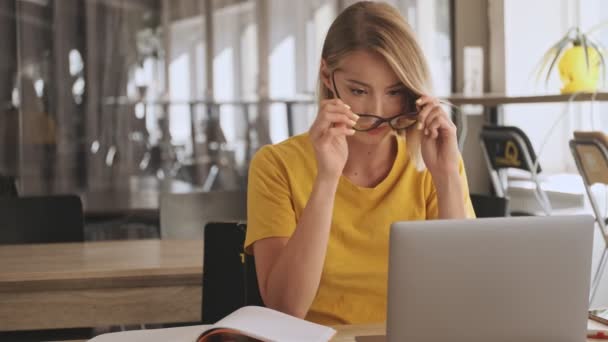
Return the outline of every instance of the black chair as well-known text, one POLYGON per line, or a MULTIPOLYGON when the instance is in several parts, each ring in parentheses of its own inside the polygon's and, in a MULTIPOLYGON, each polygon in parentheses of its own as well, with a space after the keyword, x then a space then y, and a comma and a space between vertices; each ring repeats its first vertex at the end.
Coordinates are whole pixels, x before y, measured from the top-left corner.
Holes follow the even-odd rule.
POLYGON ((212 324, 241 307, 250 305, 263 306, 263 302, 260 295, 253 256, 245 254, 244 245, 246 230, 246 223, 208 223, 204 229, 204 247, 202 299, 202 324, 212 324))
MULTIPOLYGON (((82 205, 79 197, 72 195, 63 195, 59 196, 48 196, 9 198, 0 198, 0 244, 56 243, 63 242, 82 242, 84 238, 82 205)), ((92 337, 93 330, 89 328, 73 328, 69 329, 62 329, 0 332, 0 341, 14 341, 18 342, 87 339, 92 337)))
POLYGON ((535 184, 534 196, 547 216, 551 214, 552 208, 548 196, 541 186, 538 176, 542 171, 540 164, 536 164, 536 168, 534 167, 537 157, 530 141, 528 137, 520 128, 512 126, 484 126, 480 134, 480 141, 487 167, 491 177, 495 193, 500 197, 506 197, 507 187, 500 174, 501 170, 512 168, 523 170, 529 172, 531 181, 535 184))
POLYGON ((45 196, 10 198, 0 198, 0 244, 52 243, 67 242, 79 242, 84 241, 84 229, 82 204, 80 198, 74 195, 59 195, 57 196, 45 196))
POLYGON ((500 197, 488 195, 475 194, 471 194, 470 196, 473 207, 478 218, 500 217, 504 217, 509 216, 509 199, 504 197, 500 197))
POLYGON ((14 178, 12 177, 0 175, 0 197, 16 197, 19 195, 18 194, 14 178))

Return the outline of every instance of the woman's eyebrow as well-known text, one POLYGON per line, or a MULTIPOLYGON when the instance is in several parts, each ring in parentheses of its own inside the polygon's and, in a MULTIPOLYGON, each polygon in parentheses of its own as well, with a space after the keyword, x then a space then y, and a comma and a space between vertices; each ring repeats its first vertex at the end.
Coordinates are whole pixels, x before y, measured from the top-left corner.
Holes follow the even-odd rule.
MULTIPOLYGON (((346 81, 360 85, 366 87, 370 88, 372 87, 368 84, 367 83, 352 79, 346 79, 346 81)), ((402 82, 398 82, 388 87, 385 89, 389 89, 397 87, 402 87, 404 86, 402 82)))
POLYGON ((346 81, 360 85, 366 87, 370 88, 372 87, 368 84, 357 80, 351 79, 347 79, 346 81))
POLYGON ((387 89, 395 88, 398 87, 403 88, 405 87, 403 83, 402 82, 398 82, 386 88, 387 89))

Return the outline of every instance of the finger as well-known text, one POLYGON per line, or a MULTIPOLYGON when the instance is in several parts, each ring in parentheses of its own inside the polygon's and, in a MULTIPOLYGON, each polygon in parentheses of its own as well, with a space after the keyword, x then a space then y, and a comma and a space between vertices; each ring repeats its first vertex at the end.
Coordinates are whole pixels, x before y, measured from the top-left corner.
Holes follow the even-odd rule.
POLYGON ((432 118, 434 119, 429 123, 428 127, 429 135, 432 139, 436 139, 439 135, 439 131, 446 123, 445 124, 445 119, 438 115, 432 118))
POLYGON ((310 135, 312 139, 316 139, 325 134, 326 131, 334 127, 339 128, 343 128, 352 129, 357 123, 353 120, 352 120, 342 113, 322 113, 318 118, 311 129, 310 135))
POLYGON ((438 115, 440 115, 446 118, 449 116, 447 114, 444 110, 439 104, 429 104, 424 108, 430 107, 429 112, 425 118, 423 122, 423 126, 426 127, 430 124, 430 120, 431 116, 438 115))
POLYGON ((429 104, 438 104, 439 102, 440 101, 436 98, 428 95, 421 95, 416 101, 416 105, 419 109, 429 104))
POLYGON ((320 101, 320 105, 321 107, 324 105, 343 105, 345 104, 341 99, 337 98, 330 98, 332 99, 328 99, 320 101))
POLYGON ((324 130, 328 128, 337 124, 343 124, 351 127, 355 125, 356 121, 351 119, 343 113, 329 112, 323 112, 318 119, 318 126, 324 130))
POLYGON ((416 108, 419 112, 420 111, 427 107, 433 107, 438 106, 440 105, 440 101, 436 98, 429 96, 423 95, 425 96, 420 97, 416 102, 416 108))
POLYGON ((331 126, 331 124, 344 124, 350 127, 352 127, 356 125, 356 121, 354 120, 342 113, 336 113, 326 112, 321 119, 328 123, 328 126, 331 126))
POLYGON ((320 113, 327 112, 333 112, 342 113, 349 117, 351 119, 356 121, 359 117, 357 114, 353 113, 349 106, 343 103, 339 104, 332 103, 328 103, 322 107, 320 113))
POLYGON ((428 104, 430 105, 425 105, 420 111, 418 114, 418 121, 417 128, 421 130, 425 128, 426 128, 429 115, 435 110, 435 106, 428 104))
POLYGON ((343 107, 350 109, 351 108, 340 99, 327 99, 329 100, 324 100, 320 102, 320 106, 319 106, 321 109, 343 107))
POLYGON ((436 122, 439 118, 439 115, 434 111, 433 111, 426 116, 424 124, 424 128, 423 132, 424 136, 431 137, 432 133, 431 126, 436 124, 436 122))
POLYGON ((455 126, 442 112, 434 114, 427 127, 429 134, 431 138, 435 139, 441 135, 449 134, 448 135, 455 133, 455 126))

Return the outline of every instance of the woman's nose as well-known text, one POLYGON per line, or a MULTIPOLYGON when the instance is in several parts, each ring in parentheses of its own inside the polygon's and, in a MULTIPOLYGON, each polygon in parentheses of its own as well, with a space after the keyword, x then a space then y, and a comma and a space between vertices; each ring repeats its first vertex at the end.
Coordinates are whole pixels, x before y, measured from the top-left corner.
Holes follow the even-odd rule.
POLYGON ((371 102, 370 107, 371 112, 370 114, 382 117, 384 116, 384 106, 383 102, 381 98, 374 98, 372 104, 371 102))

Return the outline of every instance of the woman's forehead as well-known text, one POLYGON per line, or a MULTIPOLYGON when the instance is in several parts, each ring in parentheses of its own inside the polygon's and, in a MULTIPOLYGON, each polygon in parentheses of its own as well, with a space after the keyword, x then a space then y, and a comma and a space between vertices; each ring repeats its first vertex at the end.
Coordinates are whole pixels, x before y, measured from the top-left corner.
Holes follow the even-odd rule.
POLYGON ((363 51, 358 51, 345 56, 341 61, 338 68, 345 78, 352 79, 364 82, 374 86, 390 86, 400 82, 400 80, 390 66, 381 55, 374 53, 370 53, 363 51))

